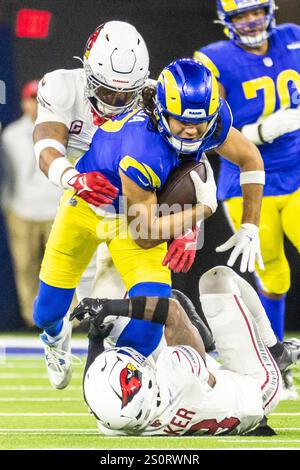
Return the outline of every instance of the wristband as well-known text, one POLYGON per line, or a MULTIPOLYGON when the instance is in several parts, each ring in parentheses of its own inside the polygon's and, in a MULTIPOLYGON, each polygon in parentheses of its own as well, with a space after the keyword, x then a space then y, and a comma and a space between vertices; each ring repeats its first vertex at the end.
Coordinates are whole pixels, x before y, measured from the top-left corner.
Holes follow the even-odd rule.
POLYGON ((251 171, 241 172, 240 175, 240 185, 249 184, 259 184, 264 185, 265 183, 265 172, 261 170, 259 171, 251 171))
POLYGON ((44 139, 40 140, 34 144, 34 150, 37 162, 39 166, 39 163, 40 153, 45 149, 50 147, 55 149, 63 155, 61 156, 65 156, 66 152, 66 147, 60 142, 54 139, 48 138, 50 139, 44 139))
POLYGON ((79 173, 70 163, 65 157, 58 157, 53 160, 49 167, 48 173, 48 177, 50 181, 54 184, 59 187, 64 187, 62 188, 68 189, 72 187, 67 183, 71 178, 79 173))

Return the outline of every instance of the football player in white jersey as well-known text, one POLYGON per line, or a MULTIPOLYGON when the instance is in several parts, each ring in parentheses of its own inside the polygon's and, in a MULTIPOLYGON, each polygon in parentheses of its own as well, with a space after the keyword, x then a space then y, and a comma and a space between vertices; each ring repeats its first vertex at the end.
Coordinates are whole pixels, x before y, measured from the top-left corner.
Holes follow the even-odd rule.
POLYGON ((278 404, 282 388, 280 369, 285 369, 300 358, 300 340, 291 340, 282 344, 277 341, 265 312, 255 291, 249 284, 228 267, 219 266, 205 273, 201 278, 199 284, 202 307, 212 332, 220 358, 222 366, 205 353, 202 339, 178 301, 173 299, 144 297, 122 300, 84 299, 74 311, 71 318, 91 318, 89 352, 84 379, 84 395, 86 402, 96 418, 99 430, 102 434, 109 435, 123 434, 175 436, 197 434, 219 435, 224 434, 245 434, 256 428, 264 416, 268 415, 278 404), (154 363, 153 357, 146 358, 131 348, 112 348, 103 352, 102 341, 112 327, 102 320, 113 313, 140 319, 142 310, 144 320, 165 324, 165 336, 168 346, 162 349, 154 363))
MULTIPOLYGON (((38 96, 38 114, 34 131, 35 152, 38 163, 41 169, 55 185, 65 188, 74 188, 77 194, 95 207, 110 201, 106 198, 117 194, 115 189, 104 176, 96 172, 91 172, 83 175, 74 169, 73 165, 88 149, 94 134, 99 127, 110 118, 136 107, 140 93, 146 82, 149 72, 149 57, 145 42, 134 26, 122 21, 111 21, 97 27, 86 43, 83 60, 83 67, 71 70, 60 69, 46 74, 40 82, 38 96)), ((102 280, 98 284, 98 294, 106 292, 109 284, 115 287, 112 295, 122 296, 125 292, 124 285, 114 267, 106 246, 102 244, 98 253, 100 259, 98 277, 102 280)), ((94 258, 83 277, 77 292, 79 298, 90 295, 96 269, 94 258)))

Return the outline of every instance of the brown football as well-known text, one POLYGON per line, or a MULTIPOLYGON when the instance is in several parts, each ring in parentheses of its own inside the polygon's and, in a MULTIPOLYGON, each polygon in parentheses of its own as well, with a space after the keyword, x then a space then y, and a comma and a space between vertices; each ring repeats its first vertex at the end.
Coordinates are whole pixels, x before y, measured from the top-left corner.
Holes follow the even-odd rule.
MULTIPOLYGON (((182 209, 185 204, 196 204, 196 196, 193 182, 190 177, 190 172, 193 170, 197 172, 201 179, 205 182, 207 177, 205 165, 201 162, 190 161, 184 162, 174 169, 170 174, 161 191, 157 192, 158 204, 166 204, 169 206, 176 204, 182 209)), ((177 210, 173 211, 177 213, 177 210)))

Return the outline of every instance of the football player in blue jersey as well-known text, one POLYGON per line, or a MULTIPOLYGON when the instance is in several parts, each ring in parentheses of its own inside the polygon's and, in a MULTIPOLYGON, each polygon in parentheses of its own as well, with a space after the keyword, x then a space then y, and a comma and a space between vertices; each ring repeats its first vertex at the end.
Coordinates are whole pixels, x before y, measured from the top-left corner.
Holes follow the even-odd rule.
MULTIPOLYGON (((234 126, 241 130, 242 134, 258 146, 263 158, 266 172, 266 182, 262 204, 260 231, 260 240, 265 270, 256 265, 256 277, 260 297, 276 334, 281 342, 284 335, 284 319, 286 294, 290 287, 290 270, 284 249, 284 234, 300 252, 300 224, 296 222, 300 216, 300 112, 299 108, 300 72, 300 27, 294 24, 275 25, 275 0, 218 0, 217 6, 218 17, 229 39, 211 44, 195 52, 194 57, 202 62, 212 71, 218 80, 222 96, 226 98, 232 110, 234 126)), ((224 201, 224 208, 234 229, 238 230, 241 224, 242 212, 242 201, 239 180, 239 168, 222 158, 218 186, 218 199, 224 201)), ((285 383, 291 390, 285 396, 297 399, 297 392, 293 387, 290 372, 285 378, 285 383)), ((223 252, 231 246, 226 243, 216 249, 223 252)))
MULTIPOLYGON (((119 198, 101 207, 90 204, 81 198, 82 185, 76 190, 66 190, 49 238, 40 273, 40 287, 34 310, 34 319, 37 326, 45 330, 41 337, 45 345, 47 368, 52 385, 57 388, 66 388, 71 376, 70 345, 70 322, 66 316, 76 287, 84 270, 99 243, 106 242, 114 263, 124 282, 130 297, 145 296, 171 297, 171 282, 170 269, 162 264, 167 251, 166 239, 175 238, 204 218, 210 216, 216 209, 216 188, 212 171, 207 160, 202 155, 205 150, 214 148, 241 169, 244 200, 243 227, 233 245, 235 254, 242 253, 244 269, 254 269, 254 261, 261 259, 258 234, 260 208, 264 179, 263 161, 256 147, 231 126, 231 111, 225 100, 220 99, 217 81, 213 75, 206 67, 191 59, 181 59, 172 63, 163 70, 158 80, 157 95, 153 89, 144 94, 145 110, 135 109, 106 122, 95 134, 90 149, 81 158, 75 167, 83 179, 89 172, 100 172, 119 192, 119 198), (195 171, 191 175, 195 189, 197 204, 178 213, 157 217, 157 192, 164 184, 170 172, 186 158, 198 161, 202 158, 207 170, 207 181, 203 182, 195 171)), ((130 345, 147 357, 158 346, 163 334, 163 326, 132 319, 124 325, 118 321, 116 326, 117 332, 112 331, 117 346, 130 345)))

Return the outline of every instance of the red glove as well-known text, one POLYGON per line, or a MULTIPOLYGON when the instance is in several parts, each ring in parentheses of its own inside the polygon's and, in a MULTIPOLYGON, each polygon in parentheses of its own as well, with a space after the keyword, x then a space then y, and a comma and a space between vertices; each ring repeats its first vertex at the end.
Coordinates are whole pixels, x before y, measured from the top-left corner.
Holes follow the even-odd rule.
POLYGON ((96 206, 111 204, 116 197, 118 193, 118 189, 112 185, 106 177, 99 172, 95 171, 91 171, 93 172, 80 173, 72 177, 68 182, 69 185, 75 189, 75 193, 87 202, 96 206))
POLYGON ((168 251, 162 263, 164 266, 168 265, 169 269, 176 273, 182 272, 187 273, 191 267, 194 261, 196 253, 197 245, 197 240, 200 229, 196 226, 180 236, 173 241, 169 247, 168 251))

